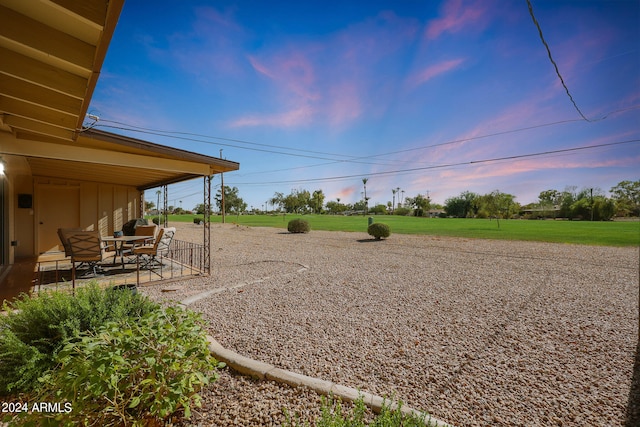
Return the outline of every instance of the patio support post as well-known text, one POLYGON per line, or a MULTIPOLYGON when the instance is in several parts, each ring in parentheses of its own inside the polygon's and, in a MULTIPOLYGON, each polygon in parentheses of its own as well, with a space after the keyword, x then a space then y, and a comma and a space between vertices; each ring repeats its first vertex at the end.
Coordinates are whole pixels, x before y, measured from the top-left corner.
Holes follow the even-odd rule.
POLYGON ((203 265, 205 274, 210 275, 210 245, 211 231, 210 227, 211 205, 211 185, 212 175, 204 176, 204 213, 203 244, 204 248, 203 257, 203 265))
POLYGON ((165 228, 168 227, 168 185, 165 184, 163 187, 164 194, 163 207, 163 223, 165 228))
POLYGON ((145 212, 144 206, 145 207, 144 191, 140 191, 139 193, 138 200, 139 200, 138 213, 135 217, 136 218, 144 218, 145 212))

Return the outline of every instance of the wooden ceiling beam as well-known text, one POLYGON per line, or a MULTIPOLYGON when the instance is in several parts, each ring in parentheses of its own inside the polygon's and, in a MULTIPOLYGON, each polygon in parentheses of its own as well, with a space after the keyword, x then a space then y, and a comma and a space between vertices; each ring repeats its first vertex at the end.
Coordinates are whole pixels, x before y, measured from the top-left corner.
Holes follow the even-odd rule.
POLYGON ((0 74, 0 95, 23 100, 34 104, 70 114, 78 115, 82 106, 82 99, 75 98, 59 92, 44 88, 40 86, 4 74, 0 74))
POLYGON ((105 24, 109 0, 101 1, 88 1, 66 0, 51 0, 51 2, 71 12, 101 26, 105 24))
POLYGON ((0 73, 9 75, 56 91, 61 92, 80 99, 84 98, 87 89, 88 79, 76 75, 39 61, 0 46, 0 73))
MULTIPOLYGON (((66 140, 74 138, 75 132, 48 124, 17 116, 6 116, 2 119, 4 123, 14 129, 20 129, 27 132, 53 137, 66 140)), ((22 141, 21 143, 25 145, 31 145, 31 143, 26 144, 22 141)))
POLYGON ((74 115, 52 110, 48 108, 31 104, 21 100, 0 96, 0 113, 4 112, 9 116, 17 116, 31 119, 49 124, 70 130, 75 131, 76 116, 74 115))
POLYGON ((92 71, 94 60, 95 47, 69 35, 19 13, 0 5, 0 37, 13 41, 30 49, 62 60, 88 71, 92 71))

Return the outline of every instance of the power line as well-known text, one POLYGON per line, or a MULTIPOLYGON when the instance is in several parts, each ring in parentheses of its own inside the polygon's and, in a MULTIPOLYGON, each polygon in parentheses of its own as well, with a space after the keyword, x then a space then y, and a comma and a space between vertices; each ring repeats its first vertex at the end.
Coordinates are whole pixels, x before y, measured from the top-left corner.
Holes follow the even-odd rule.
MULTIPOLYGON (((233 142, 255 146, 282 149, 297 152, 314 154, 338 157, 343 157, 347 159, 357 159, 360 157, 336 153, 331 153, 281 146, 270 144, 259 143, 255 142, 231 138, 207 135, 195 133, 180 131, 162 130, 142 127, 111 120, 102 120, 101 122, 117 124, 121 126, 101 125, 98 126, 157 135, 163 134, 160 136, 175 137, 171 135, 180 135, 224 141, 233 142)), ((227 144, 217 144, 243 149, 248 149, 250 148, 236 146, 227 144)), ((290 153, 273 152, 277 154, 283 154, 294 155, 290 153)), ((209 141, 193 140, 206 143, 212 143, 209 141)), ((176 138, 183 139, 192 140, 187 138, 176 138)), ((334 159, 327 159, 332 160, 341 161, 334 159)))
POLYGON ((592 120, 587 118, 582 112, 575 101, 570 92, 563 78, 555 61, 552 56, 549 46, 544 38, 542 30, 534 14, 532 5, 530 0, 527 0, 528 8, 533 21, 538 30, 539 35, 542 42, 546 49, 549 59, 553 65, 556 73, 561 83, 564 88, 567 95, 575 108, 584 121, 591 122, 602 120, 603 118, 592 120))
MULTIPOLYGON (((367 176, 377 176, 397 174, 403 174, 428 170, 448 168, 457 166, 472 165, 525 158, 552 155, 592 149, 640 142, 640 138, 631 140, 621 141, 616 142, 554 150, 510 156, 492 158, 436 165, 424 167, 410 168, 409 169, 367 173, 367 176)), ((346 175, 330 177, 266 182, 234 182, 233 185, 261 185, 286 184, 331 181, 337 181, 356 178, 362 176, 362 174, 356 174, 354 175, 346 175)))
MULTIPOLYGON (((366 156, 350 156, 342 154, 313 151, 259 143, 237 139, 199 134, 187 132, 152 129, 109 120, 101 120, 101 122, 118 124, 122 126, 94 124, 94 126, 128 131, 208 144, 214 144, 214 142, 200 138, 213 139, 223 141, 235 142, 257 146, 279 148, 306 153, 345 157, 345 159, 328 158, 311 155, 297 154, 271 150, 245 147, 230 144, 220 143, 215 144, 225 146, 252 151, 266 152, 297 157, 326 160, 328 163, 268 171, 256 172, 257 173, 267 173, 340 163, 352 163, 382 165, 386 165, 394 163, 407 163, 407 161, 394 160, 386 162, 367 162, 362 160, 421 150, 503 135, 556 125, 582 121, 578 119, 569 119, 545 123, 466 138, 447 141, 440 143, 366 156), (194 135, 198 138, 190 138, 194 135), (188 135, 186 136, 175 136, 177 135, 188 135)), ((640 108, 640 104, 625 108, 612 111, 604 115, 600 120, 607 119, 610 115, 640 108)))

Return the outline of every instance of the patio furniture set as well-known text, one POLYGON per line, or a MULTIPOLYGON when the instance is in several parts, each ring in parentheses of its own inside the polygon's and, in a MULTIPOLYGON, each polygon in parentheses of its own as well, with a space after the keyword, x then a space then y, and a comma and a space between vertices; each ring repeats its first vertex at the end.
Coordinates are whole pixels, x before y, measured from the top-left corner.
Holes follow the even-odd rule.
POLYGON ((101 236, 98 231, 88 231, 77 228, 64 228, 58 229, 58 235, 65 251, 65 256, 70 258, 72 269, 72 288, 75 289, 75 282, 77 270, 84 267, 83 277, 96 277, 101 273, 104 262, 113 257, 111 264, 115 266, 118 256, 124 272, 126 262, 135 263, 138 276, 141 268, 152 271, 162 277, 162 274, 156 271, 162 264, 161 258, 168 254, 176 229, 172 227, 159 229, 154 225, 136 225, 134 235, 125 235, 121 232, 117 232, 112 236, 101 236), (131 259, 135 256, 135 261, 131 259))

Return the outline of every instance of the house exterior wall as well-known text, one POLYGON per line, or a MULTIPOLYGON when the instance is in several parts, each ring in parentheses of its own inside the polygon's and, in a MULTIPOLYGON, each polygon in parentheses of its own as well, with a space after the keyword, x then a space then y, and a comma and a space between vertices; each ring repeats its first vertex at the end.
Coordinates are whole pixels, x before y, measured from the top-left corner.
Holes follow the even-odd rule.
POLYGON ((3 179, 7 180, 5 199, 8 204, 9 220, 9 232, 2 243, 9 251, 9 264, 13 263, 16 257, 25 257, 36 256, 45 251, 61 250, 56 228, 65 227, 78 227, 88 230, 98 230, 103 236, 110 235, 116 230, 120 230, 126 221, 139 217, 140 193, 136 188, 118 185, 58 180, 45 177, 35 177, 28 175, 8 175, 3 179), (31 195, 32 201, 31 207, 20 207, 18 201, 19 195, 31 195), (11 241, 16 241, 18 245, 12 246, 11 241))

